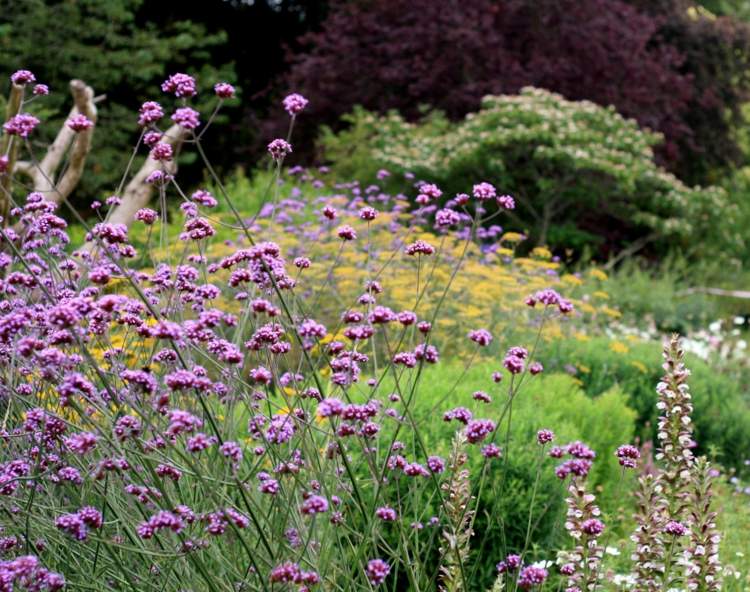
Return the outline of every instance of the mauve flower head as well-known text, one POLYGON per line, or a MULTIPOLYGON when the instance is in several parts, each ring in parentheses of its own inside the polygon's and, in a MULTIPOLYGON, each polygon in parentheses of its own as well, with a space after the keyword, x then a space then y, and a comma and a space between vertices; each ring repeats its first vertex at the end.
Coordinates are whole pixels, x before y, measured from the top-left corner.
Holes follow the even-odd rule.
POLYGON ((413 243, 407 246, 405 250, 406 254, 413 256, 416 255, 426 255, 428 256, 434 254, 435 248, 424 240, 418 240, 413 243))
POLYGON ((134 217, 135 220, 140 221, 147 225, 153 224, 158 218, 158 213, 152 209, 148 208, 140 208, 136 213, 134 217))
POLYGON ((543 372, 543 365, 539 362, 532 362, 529 366, 529 370, 530 374, 535 375, 537 375, 543 372))
POLYGON ((442 192, 437 185, 433 184, 424 183, 419 186, 419 190, 421 194, 426 195, 430 200, 434 200, 438 199, 442 196, 442 192))
POLYGON ((398 517, 397 512, 392 508, 388 506, 384 506, 376 509, 375 514, 379 519, 388 522, 395 522, 398 517))
MULTIPOLYGON (((564 479, 569 475, 573 475, 579 477, 586 477, 591 469, 592 463, 590 460, 574 458, 564 462, 555 469, 555 473, 558 478, 564 479)), ((551 456, 552 451, 551 449, 550 454, 551 456)))
POLYGON ((172 93, 179 98, 188 98, 197 94, 196 87, 196 83, 193 77, 183 73, 177 73, 170 76, 166 81, 162 83, 161 88, 163 92, 172 93))
POLYGON ((232 98, 235 94, 235 88, 230 84, 226 82, 220 82, 214 85, 214 91, 217 97, 224 99, 232 98))
POLYGON ((12 83, 21 86, 37 81, 34 75, 31 71, 22 69, 15 72, 10 76, 12 83))
POLYGON ((586 520, 581 524, 581 529, 584 533, 594 537, 598 537, 604 530, 605 526, 600 520, 593 518, 586 520))
POLYGON ((483 182, 473 186, 472 195, 477 199, 481 201, 487 200, 496 197, 496 190, 494 186, 487 182, 483 182))
POLYGON ((359 212, 359 216, 362 220, 369 221, 374 220, 377 216, 378 211, 371 207, 368 206, 363 208, 359 212))
POLYGON ((146 177, 146 183, 150 184, 159 185, 164 185, 168 183, 173 179, 172 175, 161 170, 155 170, 146 177))
POLYGON ((14 116, 3 125, 3 129, 10 135, 17 135, 23 138, 27 138, 29 134, 33 131, 40 122, 37 118, 30 114, 26 113, 21 113, 14 116))
POLYGON ((171 145, 163 142, 159 142, 151 149, 150 153, 150 157, 154 160, 164 162, 170 162, 173 158, 173 150, 171 145))
POLYGON ((554 434, 551 430, 547 429, 542 429, 537 432, 537 442, 542 445, 552 442, 554 438, 554 434))
POLYGON ((208 208, 213 208, 217 206, 218 202, 214 196, 209 192, 205 190, 198 190, 192 194, 190 198, 192 201, 201 206, 208 208))
POLYGON ((683 536, 687 533, 687 529, 684 525, 679 522, 675 521, 669 521, 664 527, 664 532, 672 536, 678 537, 683 536))
POLYGON ((617 448, 616 455, 620 465, 626 468, 634 468, 637 466, 637 462, 640 457, 640 452, 635 446, 629 445, 623 445, 617 448))
POLYGON ((150 131, 145 133, 143 137, 143 143, 148 147, 152 147, 158 143, 159 143, 162 138, 163 137, 161 133, 154 131, 150 131))
POLYGON ((569 576, 575 574, 576 570, 576 568, 575 564, 571 563, 565 563, 567 564, 563 564, 560 568, 560 574, 565 575, 569 576))
POLYGON ((499 562, 496 566, 497 572, 500 573, 512 572, 519 568, 522 562, 520 556, 515 554, 509 554, 503 561, 499 562))
POLYGON ((500 458, 502 455, 502 449, 497 445, 493 443, 484 446, 481 450, 481 454, 486 458, 500 458))
POLYGON ((93 127, 94 123, 83 114, 78 114, 67 120, 66 125, 72 130, 77 133, 83 131, 87 130, 93 127))
POLYGON ((49 87, 45 84, 38 84, 34 86, 33 91, 33 95, 38 96, 45 96, 49 95, 49 87))
POLYGON ((390 567, 384 560, 377 558, 379 559, 373 559, 368 562, 366 570, 366 576, 371 585, 378 586, 383 583, 390 572, 390 567))
POLYGON ((185 129, 195 129, 200 125, 199 114, 197 111, 189 107, 183 107, 176 110, 171 119, 185 129))
POLYGON ((496 424, 492 420, 486 419, 472 419, 466 424, 465 433, 466 437, 469 443, 477 443, 483 440, 491 433, 495 430, 496 424))
POLYGON ((311 265, 311 260, 306 257, 297 257, 292 261, 296 268, 303 269, 308 269, 311 265))
POLYGON ((515 209, 515 201, 511 196, 507 195, 498 196, 496 200, 499 206, 505 209, 510 210, 515 209))
POLYGON ((289 143, 282 139, 275 139, 269 143, 267 148, 273 159, 278 162, 282 160, 289 154, 292 152, 292 147, 289 143))
POLYGON ((7 155, 4 155, 0 156, 0 174, 4 173, 7 171, 9 164, 9 159, 7 155))
POLYGON ((518 374, 524 371, 524 363, 523 359, 517 356, 508 354, 505 358, 503 362, 504 367, 512 374, 518 374))
POLYGON ((337 229, 337 236, 343 240, 348 241, 354 240, 358 237, 354 228, 348 225, 343 225, 337 229))
POLYGON ((518 579, 518 587, 524 590, 527 590, 537 586, 541 586, 544 582, 548 574, 547 570, 541 567, 531 565, 523 568, 520 573, 518 579))
POLYGON ((436 212, 435 217, 436 225, 441 228, 444 228, 458 224, 460 222, 461 218, 459 213, 449 208, 444 208, 446 209, 441 209, 436 212))
POLYGON ((309 515, 314 515, 320 513, 327 512, 329 507, 328 501, 321 496, 312 495, 303 502, 300 510, 302 514, 309 515))
POLYGON ((438 474, 444 472, 445 468, 445 463, 444 459, 438 456, 430 456, 427 461, 427 465, 431 472, 438 474))
POLYGON ((163 109, 158 102, 152 101, 148 101, 143 103, 139 110, 138 124, 141 126, 146 126, 160 120, 164 115, 163 109))
POLYGON ((493 338, 491 334, 488 330, 484 329, 477 329, 469 332, 468 336, 470 340, 476 343, 480 346, 485 347, 491 343, 493 338))
POLYGON ((283 103, 284 108, 290 116, 295 116, 301 112, 307 106, 309 102, 306 98, 299 94, 293 93, 284 98, 283 103))
POLYGON ((485 403, 491 403, 492 399, 489 394, 484 391, 475 391, 472 395, 472 399, 485 403))
POLYGON ((589 447, 585 444, 579 441, 576 441, 571 443, 566 446, 565 451, 570 455, 578 459, 592 460, 596 458, 596 453, 589 447))

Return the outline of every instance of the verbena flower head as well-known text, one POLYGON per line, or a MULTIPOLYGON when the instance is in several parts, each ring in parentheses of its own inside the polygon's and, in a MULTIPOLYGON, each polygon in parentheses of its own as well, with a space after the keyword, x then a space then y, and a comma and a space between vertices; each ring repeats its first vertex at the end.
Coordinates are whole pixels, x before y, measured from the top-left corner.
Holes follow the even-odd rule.
POLYGON ((487 200, 496 197, 496 190, 494 186, 487 182, 483 182, 478 184, 474 185, 472 192, 473 196, 477 199, 481 201, 487 200))
POLYGON ((95 124, 90 120, 83 114, 79 114, 72 117, 66 121, 66 125, 75 132, 81 132, 90 129, 95 124))
POLYGON ((235 94, 235 88, 230 84, 226 82, 221 82, 214 85, 214 91, 217 97, 224 99, 234 98, 235 94))
POLYGON ((282 139, 276 139, 269 143, 267 148, 273 159, 278 162, 282 160, 289 154, 292 152, 292 147, 289 143, 282 139))
POLYGON ((381 559, 373 559, 368 561, 366 569, 366 576, 371 585, 378 586, 383 583, 390 572, 390 567, 386 562, 381 559))
POLYGON ((36 84, 33 88, 32 94, 36 96, 44 96, 49 95, 49 87, 45 84, 36 84))
POLYGON ((485 329, 479 329, 473 330, 468 335, 470 340, 478 344, 479 346, 484 347, 488 346, 492 341, 492 336, 490 332, 485 329))
POLYGON ((637 466, 637 462, 640 458, 640 452, 635 446, 629 445, 622 445, 616 450, 615 454, 617 457, 620 465, 626 468, 634 468, 637 466))
POLYGON ((159 142, 151 149, 150 154, 151 158, 157 161, 167 162, 173 160, 173 149, 171 145, 167 143, 159 142))
POLYGON ((140 106, 138 124, 141 126, 147 126, 157 122, 164 116, 164 112, 160 104, 154 101, 147 101, 140 106))
POLYGON ((195 96, 197 93, 195 79, 187 74, 181 73, 177 73, 170 76, 161 86, 162 91, 173 94, 179 98, 189 98, 195 96))
POLYGON ((542 429, 537 432, 537 441, 540 445, 544 445, 553 441, 554 439, 554 434, 551 430, 547 429, 542 429))
POLYGON ((664 532, 670 536, 679 537, 683 536, 689 531, 684 525, 679 522, 675 521, 669 521, 664 527, 664 532))
POLYGON ((186 129, 192 130, 196 128, 200 125, 199 114, 197 111, 189 107, 183 107, 176 110, 171 119, 182 127, 186 129))
POLYGON ((11 79, 12 83, 21 86, 31 83, 35 82, 36 78, 32 72, 28 70, 18 70, 11 75, 11 79))
POLYGON ((283 101, 283 105, 288 114, 295 117, 298 114, 307 106, 309 102, 306 98, 299 94, 294 93, 285 97, 283 101))
POLYGON ((33 132, 36 127, 40 122, 37 118, 30 114, 26 113, 22 113, 12 117, 3 125, 3 129, 10 135, 16 135, 22 138, 27 138, 30 133, 33 132))
POLYGON ((548 576, 547 570, 541 567, 531 565, 523 568, 520 572, 518 578, 518 587, 524 590, 528 590, 542 585, 548 576))

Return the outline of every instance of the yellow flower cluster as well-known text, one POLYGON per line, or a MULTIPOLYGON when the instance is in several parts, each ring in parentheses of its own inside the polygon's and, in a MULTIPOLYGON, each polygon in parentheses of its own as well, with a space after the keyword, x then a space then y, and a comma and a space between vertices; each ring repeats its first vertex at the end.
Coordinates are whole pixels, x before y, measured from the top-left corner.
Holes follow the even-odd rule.
MULTIPOLYGON (((273 240, 279 244, 291 268, 291 259, 297 256, 307 256, 312 262, 311 268, 300 271, 295 293, 306 295, 296 306, 295 314, 302 318, 311 317, 326 324, 330 339, 341 339, 340 313, 355 306, 368 281, 377 281, 384 289, 377 302, 396 311, 409 310, 415 312, 421 320, 433 322, 432 342, 439 346, 443 354, 464 357, 474 354, 475 346, 465 338, 471 329, 488 328, 499 343, 530 341, 539 333, 541 340, 550 341, 571 336, 580 340, 620 315, 618 311, 606 305, 607 295, 599 289, 607 274, 595 268, 582 274, 564 273, 547 248, 537 247, 524 257, 516 253, 524 237, 517 233, 504 233, 493 252, 484 252, 477 242, 460 239, 453 234, 441 235, 401 224, 397 213, 380 212, 375 220, 365 222, 349 211, 343 209, 345 198, 329 198, 328 203, 341 208, 339 218, 327 228, 317 221, 290 227, 262 219, 254 240, 273 240), (554 288, 576 306, 572 316, 549 315, 539 332, 540 311, 530 309, 525 303, 527 296, 546 288, 554 288), (418 240, 426 241, 437 250, 433 255, 416 257, 405 254, 405 246, 418 240), (336 227, 347 223, 357 230, 357 240, 344 242, 336 235, 336 227), (289 230, 298 227, 317 234, 315 240, 305 240, 301 231, 289 230)), ((232 247, 219 240, 212 241, 205 253, 212 262, 233 252, 245 239, 238 235, 232 247)), ((214 304, 223 310, 241 314, 242 306, 225 290, 222 301, 214 304)), ((220 273, 210 281, 221 286, 229 277, 220 273)), ((167 252, 155 249, 156 260, 167 252)))

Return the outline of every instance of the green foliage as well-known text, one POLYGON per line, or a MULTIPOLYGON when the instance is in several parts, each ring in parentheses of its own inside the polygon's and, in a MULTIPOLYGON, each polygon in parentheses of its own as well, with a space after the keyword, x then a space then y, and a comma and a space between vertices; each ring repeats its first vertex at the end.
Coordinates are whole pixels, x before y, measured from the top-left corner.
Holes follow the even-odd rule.
MULTIPOLYGON (((219 78, 234 81, 233 66, 229 64, 218 67, 212 64, 211 49, 224 42, 225 34, 208 32, 202 25, 186 21, 176 21, 158 28, 151 22, 142 22, 138 12, 143 4, 142 0, 78 0, 74 2, 50 2, 31 0, 24 2, 22 11, 14 0, 0 0, 0 9, 6 24, 0 28, 0 61, 3 65, 3 80, 19 67, 32 70, 40 82, 50 85, 51 95, 30 105, 30 110, 40 114, 43 122, 35 136, 35 145, 43 145, 54 137, 71 108, 71 98, 67 87, 71 79, 81 78, 98 94, 107 96, 98 105, 99 119, 87 168, 76 195, 90 199, 114 192, 129 157, 125 146, 134 145, 137 138, 137 110, 143 100, 160 100, 159 85, 170 72, 182 70, 196 76, 201 90, 208 90, 219 78), (50 46, 54 47, 54 60, 50 53, 50 46)), ((198 96, 196 108, 207 107, 198 96)), ((206 101, 212 101, 212 93, 202 93, 206 101)))
MULTIPOLYGON (((536 443, 536 432, 543 428, 552 429, 556 435, 555 443, 560 445, 580 439, 597 451, 597 458, 589 480, 595 490, 607 485, 599 500, 605 513, 612 512, 621 501, 618 488, 611 485, 621 480, 621 470, 613 452, 620 444, 631 441, 635 430, 635 412, 628 408, 626 394, 615 386, 595 397, 588 397, 571 377, 562 374, 536 376, 522 387, 514 401, 510 413, 511 431, 507 433, 508 414, 498 431, 496 443, 504 449, 503 458, 490 461, 475 524, 476 535, 472 540, 474 556, 502 558, 508 553, 523 550, 537 471, 541 467, 532 517, 532 541, 542 549, 561 545, 566 535, 562 526, 565 510, 563 485, 554 474, 555 460, 548 457, 536 443)), ((486 363, 472 365, 465 373, 455 365, 438 365, 424 371, 416 392, 413 414, 427 449, 447 457, 452 432, 457 429, 457 424, 441 422, 440 413, 451 406, 466 406, 477 417, 497 418, 506 402, 506 381, 492 389, 488 389, 489 377, 496 366, 486 363), (486 390, 494 398, 490 406, 473 400, 471 394, 477 390, 486 390)), ((492 564, 474 560, 470 564, 480 564, 484 572, 476 574, 477 583, 488 587, 493 575, 492 564)), ((473 450, 471 474, 476 487, 479 481, 481 457, 473 450)), ((389 392, 390 385, 385 384, 383 392, 389 392)))
POLYGON ((681 258, 672 257, 661 262, 658 268, 647 267, 637 260, 627 260, 602 283, 602 289, 609 294, 611 306, 622 312, 624 321, 628 324, 642 328, 653 327, 664 333, 676 332, 683 335, 705 327, 720 316, 721 312, 718 299, 705 294, 688 292, 690 288, 700 285, 700 275, 695 265, 681 258))
MULTIPOLYGON (((556 247, 579 247, 593 235, 606 249, 639 248, 655 241, 661 249, 677 243, 689 253, 698 253, 702 246, 690 237, 704 236, 720 224, 720 218, 734 211, 721 188, 690 188, 655 164, 652 149, 662 138, 617 114, 613 108, 604 108, 586 101, 567 101, 559 95, 529 87, 516 96, 485 97, 481 110, 454 124, 438 113, 430 114, 419 123, 411 125, 394 112, 381 117, 359 108, 346 118, 349 127, 337 135, 325 129, 319 142, 338 174, 369 180, 380 166, 396 172, 413 172, 420 178, 437 182, 449 193, 466 192, 477 179, 485 179, 516 198, 518 206, 513 219, 516 229, 529 232, 536 243, 543 244, 554 238, 556 247)), ((724 239, 734 247, 735 237, 726 235, 724 239)))
MULTIPOLYGON (((547 366, 554 369, 573 364, 577 369, 576 377, 581 381, 581 386, 589 396, 596 397, 617 385, 628 397, 628 406, 637 412, 638 433, 642 439, 654 439, 658 412, 655 406, 657 399, 655 388, 663 373, 661 366, 653 361, 659 359, 659 343, 629 343, 623 347, 612 347, 612 343, 602 337, 583 342, 572 340, 558 341, 550 348, 555 350, 547 359, 547 366)), ((739 469, 750 455, 750 410, 741 384, 729 377, 718 373, 700 359, 688 355, 686 363, 691 372, 690 385, 694 410, 692 414, 698 451, 715 457, 721 464, 739 469)))

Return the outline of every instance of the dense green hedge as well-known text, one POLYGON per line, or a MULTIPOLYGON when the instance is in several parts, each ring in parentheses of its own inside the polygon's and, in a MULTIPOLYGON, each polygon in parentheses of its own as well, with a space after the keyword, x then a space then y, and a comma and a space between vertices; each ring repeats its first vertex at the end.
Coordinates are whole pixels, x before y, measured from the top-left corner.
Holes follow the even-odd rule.
MULTIPOLYGON (((595 397, 617 385, 628 396, 628 405, 636 411, 638 431, 641 437, 652 438, 655 434, 655 426, 658 415, 655 405, 657 398, 655 387, 663 372, 659 361, 660 345, 655 343, 626 343, 627 352, 620 351, 608 339, 600 338, 584 342, 571 340, 559 341, 549 347, 546 360, 548 368, 561 369, 567 365, 574 365, 577 369, 576 376, 589 396, 595 397)), ((691 372, 689 381, 694 407, 693 419, 696 439, 700 451, 716 457, 722 464, 740 469, 750 456, 750 411, 744 386, 734 379, 716 372, 707 363, 688 354, 686 363, 691 372)))
MULTIPOLYGON (((566 508, 564 488, 554 472, 557 461, 548 457, 535 442, 538 429, 547 428, 555 432, 557 445, 581 439, 598 453, 591 475, 592 486, 600 492, 605 483, 618 483, 623 477, 614 452, 619 445, 633 441, 636 414, 626 406, 627 396, 616 386, 596 397, 588 397, 572 377, 560 373, 533 377, 521 388, 512 405, 510 435, 507 436, 507 418, 499 430, 497 442, 504 450, 503 458, 490 460, 472 541, 472 552, 500 559, 508 553, 521 551, 525 539, 537 470, 541 466, 532 517, 532 540, 543 549, 562 544, 566 535, 563 525, 566 508)), ((470 409, 476 417, 497 419, 507 399, 508 379, 496 386, 490 376, 497 366, 486 362, 475 364, 466 374, 455 363, 426 368, 414 396, 413 416, 428 452, 448 458, 451 435, 461 424, 442 422, 442 412, 458 405, 470 409), (482 389, 493 397, 491 405, 474 401, 472 393, 482 389)), ((623 503, 617 487, 607 487, 598 499, 605 514, 610 515, 623 503)), ((482 561, 483 572, 472 575, 478 589, 484 589, 492 579, 494 562, 482 561)), ((478 446, 472 446, 470 451, 473 485, 478 485, 479 466, 483 460, 478 446)), ((409 440, 417 437, 408 429, 401 432, 400 439, 409 440)), ((383 393, 389 393, 393 384, 382 384, 383 393)))

